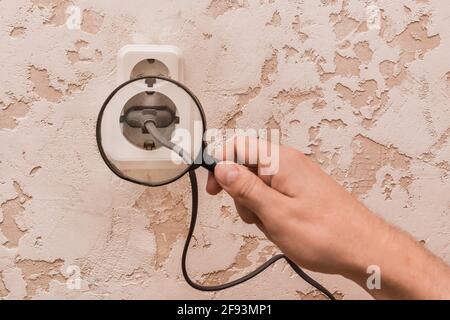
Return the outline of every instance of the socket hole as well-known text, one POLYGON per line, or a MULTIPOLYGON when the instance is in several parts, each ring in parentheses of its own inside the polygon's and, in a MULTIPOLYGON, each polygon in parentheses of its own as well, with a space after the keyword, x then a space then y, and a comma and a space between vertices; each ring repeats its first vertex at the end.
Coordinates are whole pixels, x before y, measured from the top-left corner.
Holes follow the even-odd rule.
POLYGON ((131 73, 130 78, 134 79, 145 76, 163 76, 168 77, 170 76, 169 71, 166 65, 159 60, 155 59, 145 59, 136 64, 131 73))

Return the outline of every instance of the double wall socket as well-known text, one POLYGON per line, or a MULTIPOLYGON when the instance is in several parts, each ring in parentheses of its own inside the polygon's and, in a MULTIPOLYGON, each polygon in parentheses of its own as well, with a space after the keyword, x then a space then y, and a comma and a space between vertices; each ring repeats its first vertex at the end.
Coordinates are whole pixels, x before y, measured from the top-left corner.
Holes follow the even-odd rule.
MULTIPOLYGON (((157 92, 170 99, 176 107, 176 115, 179 119, 172 136, 172 142, 179 144, 177 132, 192 132, 194 128, 194 122, 198 118, 195 113, 196 107, 187 93, 178 86, 168 82, 160 81, 154 85, 139 81, 127 85, 117 92, 110 102, 104 113, 105 129, 102 134, 108 155, 121 170, 144 170, 148 169, 179 170, 180 164, 174 163, 174 152, 165 148, 159 148, 152 150, 146 150, 130 142, 124 135, 123 126, 120 122, 120 118, 127 105, 132 101, 139 101, 139 96, 148 92, 157 92)), ((146 76, 164 76, 182 82, 184 78, 182 53, 177 47, 165 45, 127 45, 119 51, 117 59, 117 81, 119 85, 131 79, 146 76)), ((191 142, 188 150, 194 155, 191 142)))

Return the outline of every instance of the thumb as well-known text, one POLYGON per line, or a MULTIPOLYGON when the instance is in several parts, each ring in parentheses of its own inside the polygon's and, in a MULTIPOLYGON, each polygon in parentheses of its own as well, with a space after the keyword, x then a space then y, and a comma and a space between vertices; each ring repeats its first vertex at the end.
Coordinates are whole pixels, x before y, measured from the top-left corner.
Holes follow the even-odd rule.
POLYGON ((278 211, 286 202, 286 196, 273 189, 267 185, 256 175, 251 172, 246 168, 237 164, 228 162, 222 162, 217 165, 215 169, 215 178, 222 188, 234 198, 234 200, 240 203, 248 209, 255 213, 263 223, 268 220, 274 215, 274 211, 278 211))

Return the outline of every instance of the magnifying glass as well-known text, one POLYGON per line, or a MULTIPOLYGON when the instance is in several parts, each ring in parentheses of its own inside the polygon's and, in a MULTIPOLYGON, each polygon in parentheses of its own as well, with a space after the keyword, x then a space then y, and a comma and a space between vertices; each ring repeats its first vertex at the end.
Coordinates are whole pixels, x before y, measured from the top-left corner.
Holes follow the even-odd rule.
POLYGON ((119 177, 128 181, 148 186, 160 186, 176 181, 188 172, 196 169, 201 166, 213 172, 217 161, 206 152, 206 144, 203 139, 206 128, 206 118, 200 102, 190 89, 178 81, 162 76, 146 76, 127 81, 114 90, 106 100, 100 111, 97 122, 97 142, 100 153, 107 166, 119 177))
POLYGON ((178 81, 162 76, 145 76, 129 80, 118 87, 108 96, 99 113, 96 130, 97 143, 101 155, 106 164, 118 177, 131 182, 151 187, 160 186, 171 183, 189 173, 192 191, 192 212, 190 225, 182 256, 182 270, 184 278, 193 288, 204 291, 217 291, 233 287, 256 276, 280 259, 285 259, 299 276, 326 295, 330 300, 335 298, 330 292, 305 273, 296 264, 283 254, 277 254, 251 272, 242 277, 224 284, 209 286, 201 285, 189 278, 186 265, 187 254, 194 231, 197 217, 198 205, 198 189, 195 169, 203 167, 213 173, 218 161, 207 153, 207 146, 203 138, 206 131, 206 118, 200 102, 190 89, 178 81))

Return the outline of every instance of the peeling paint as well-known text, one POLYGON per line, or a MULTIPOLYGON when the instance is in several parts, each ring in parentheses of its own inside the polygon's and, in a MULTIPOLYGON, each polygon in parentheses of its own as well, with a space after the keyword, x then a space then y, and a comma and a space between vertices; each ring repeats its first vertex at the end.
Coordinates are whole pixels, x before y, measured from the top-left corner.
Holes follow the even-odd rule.
POLYGON ((66 9, 70 6, 71 2, 70 0, 32 0, 33 5, 41 9, 50 9, 50 15, 46 19, 44 23, 50 25, 58 26, 63 25, 66 21, 66 9))
POLYGON ((34 86, 34 92, 40 97, 45 99, 50 102, 57 102, 63 97, 63 93, 58 89, 55 88, 50 82, 50 76, 47 70, 43 68, 39 68, 35 66, 30 66, 30 79, 34 86))
POLYGON ((228 12, 234 10, 241 8, 245 8, 249 6, 247 0, 211 0, 209 5, 207 8, 207 12, 214 17, 217 17, 223 15, 228 12))
POLYGON ((241 247, 232 264, 225 269, 219 270, 204 274, 201 277, 201 283, 204 285, 216 285, 226 283, 230 281, 234 275, 238 274, 241 270, 246 268, 252 265, 252 262, 248 258, 251 253, 258 247, 258 240, 254 237, 244 237, 241 247))
POLYGON ((410 157, 398 151, 397 148, 390 146, 388 147, 361 135, 359 135, 353 139, 354 153, 352 163, 350 166, 348 175, 352 182, 352 193, 358 196, 362 196, 372 189, 376 182, 376 174, 381 167, 387 165, 391 166, 395 169, 400 170, 408 170, 411 161, 410 157))
POLYGON ((14 129, 18 124, 18 120, 26 116, 30 109, 30 105, 22 100, 18 100, 14 97, 13 101, 9 105, 5 107, 0 109, 0 129, 14 129))
POLYGON ((319 88, 312 90, 306 90, 306 91, 298 89, 290 89, 288 90, 284 89, 276 94, 273 99, 274 101, 290 105, 290 108, 293 109, 297 107, 305 101, 314 100, 322 97, 322 92, 319 88))
POLYGON ((31 298, 35 295, 38 290, 48 291, 50 282, 54 280, 65 283, 66 279, 62 274, 61 269, 65 262, 59 259, 51 262, 43 261, 36 261, 24 259, 25 260, 20 260, 15 264, 21 269, 23 277, 26 282, 27 298, 31 298))
POLYGON ((93 10, 84 10, 83 13, 83 17, 81 25, 81 30, 87 33, 93 34, 97 34, 101 29, 102 23, 103 25, 104 15, 93 10))
POLYGON ((0 229, 7 240, 6 244, 3 244, 8 248, 17 247, 20 239, 27 230, 19 225, 16 219, 25 211, 24 205, 33 198, 24 192, 19 184, 15 180, 13 184, 17 196, 13 198, 4 202, 0 205, 3 215, 3 220, 0 224, 0 229))
POLYGON ((184 237, 187 232, 187 209, 185 206, 181 197, 174 197, 169 191, 161 192, 157 195, 149 190, 145 192, 139 197, 134 205, 134 207, 140 210, 152 210, 154 204, 160 202, 161 206, 159 210, 151 217, 148 229, 155 235, 156 245, 155 268, 161 268, 169 256, 174 244, 180 237, 184 237))
POLYGON ((267 25, 277 27, 281 25, 281 21, 282 22, 280 13, 277 11, 275 11, 272 16, 271 20, 267 23, 265 24, 267 25))
MULTIPOLYGON (((328 298, 318 290, 314 289, 306 293, 300 292, 302 291, 297 291, 297 293, 299 297, 300 300, 328 300, 328 298)), ((341 300, 344 298, 344 294, 338 291, 332 293, 336 300, 341 300)))
POLYGON ((14 26, 10 32, 10 36, 14 38, 18 38, 24 36, 26 32, 26 27, 19 26, 14 26))
POLYGON ((6 287, 2 278, 1 273, 0 274, 0 298, 4 298, 5 297, 9 294, 9 290, 6 287))
POLYGON ((263 86, 267 86, 271 84, 274 80, 273 75, 277 73, 278 61, 278 50, 274 49, 270 57, 271 58, 266 59, 262 67, 261 72, 261 83, 263 86))

